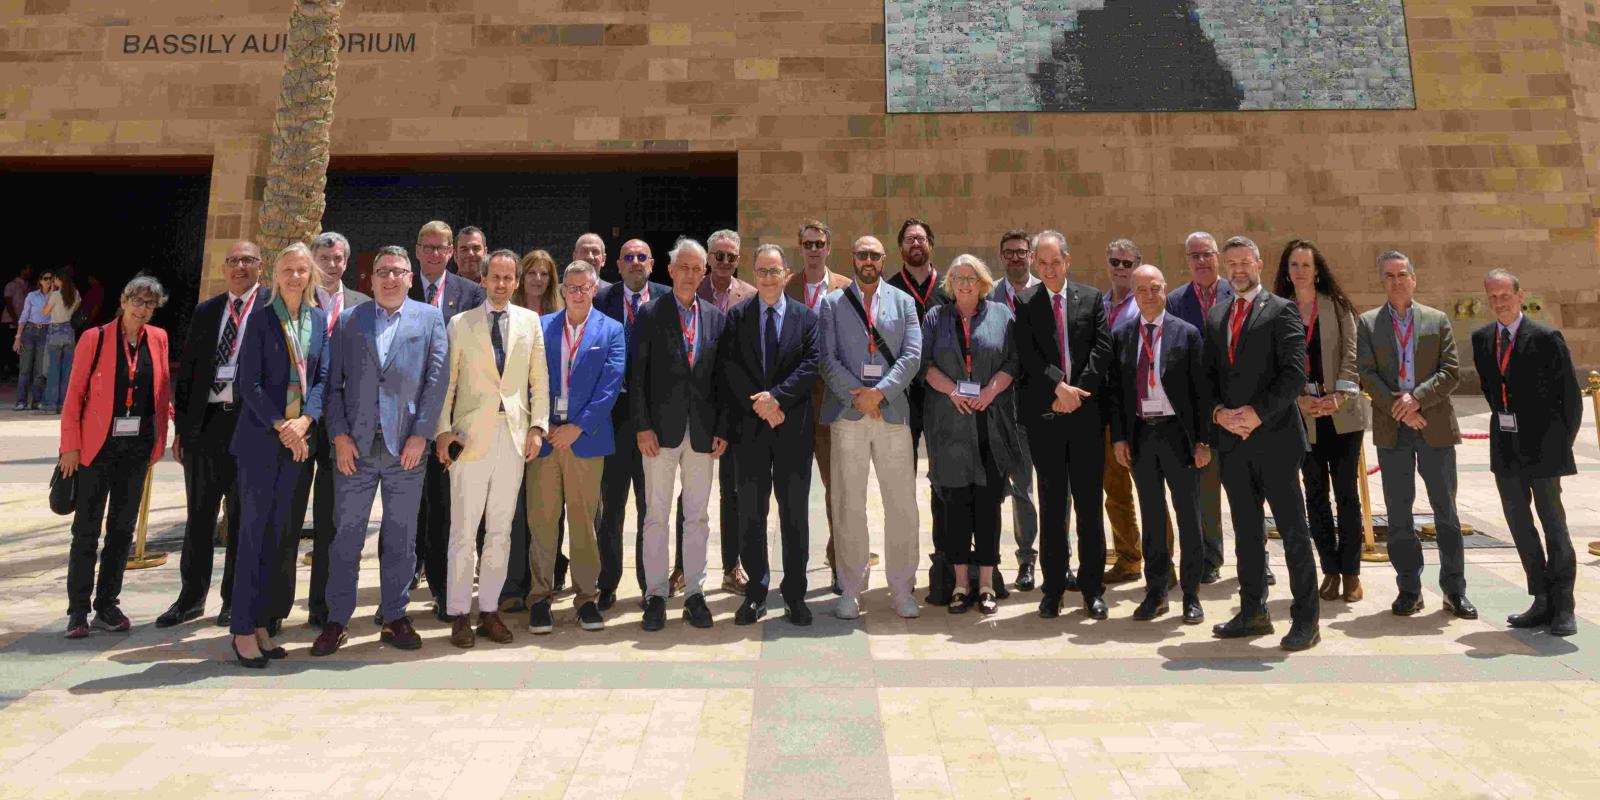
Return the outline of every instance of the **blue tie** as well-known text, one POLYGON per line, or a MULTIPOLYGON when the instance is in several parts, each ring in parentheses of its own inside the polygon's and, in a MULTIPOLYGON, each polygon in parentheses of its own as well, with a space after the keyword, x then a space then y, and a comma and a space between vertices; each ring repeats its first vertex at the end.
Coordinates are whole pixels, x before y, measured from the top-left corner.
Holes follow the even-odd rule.
POLYGON ((774 371, 778 357, 778 335, 776 321, 776 307, 767 307, 763 338, 764 340, 763 365, 770 384, 773 369, 774 371))

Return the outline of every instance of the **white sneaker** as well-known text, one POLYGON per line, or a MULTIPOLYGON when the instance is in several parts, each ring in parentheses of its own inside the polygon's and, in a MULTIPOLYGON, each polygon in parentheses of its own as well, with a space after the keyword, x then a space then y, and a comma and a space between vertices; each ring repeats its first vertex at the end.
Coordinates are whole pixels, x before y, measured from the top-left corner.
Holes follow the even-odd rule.
POLYGON ((841 596, 837 602, 834 609, 834 614, 837 618, 845 620, 853 620, 859 618, 860 614, 859 607, 859 602, 857 598, 847 594, 841 596))
POLYGON ((892 601, 893 608, 900 617, 907 619, 912 619, 920 616, 919 607, 914 597, 908 594, 900 596, 892 601))

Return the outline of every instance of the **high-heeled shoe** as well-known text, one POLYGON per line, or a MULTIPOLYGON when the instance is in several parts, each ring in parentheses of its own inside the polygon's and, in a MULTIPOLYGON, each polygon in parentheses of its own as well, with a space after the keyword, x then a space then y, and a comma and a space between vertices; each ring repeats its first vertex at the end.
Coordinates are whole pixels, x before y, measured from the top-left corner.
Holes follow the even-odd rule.
POLYGON ((263 655, 270 660, 280 660, 287 657, 287 650, 281 646, 276 646, 268 650, 263 650, 263 655))
POLYGON ((248 658, 242 655, 239 650, 236 642, 230 636, 230 646, 239 664, 244 667, 254 669, 263 669, 269 664, 269 659, 266 655, 248 658))

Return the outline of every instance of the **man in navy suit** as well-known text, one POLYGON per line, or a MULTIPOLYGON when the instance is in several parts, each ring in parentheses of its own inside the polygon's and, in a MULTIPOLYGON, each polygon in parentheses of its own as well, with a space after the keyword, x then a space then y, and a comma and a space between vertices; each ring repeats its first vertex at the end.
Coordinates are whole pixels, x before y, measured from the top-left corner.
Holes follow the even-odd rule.
POLYGON ((734 623, 741 625, 752 624, 764 616, 771 579, 767 542, 768 501, 776 488, 783 552, 783 577, 781 591, 790 623, 803 626, 812 623, 812 615, 804 601, 809 540, 808 501, 816 428, 810 397, 819 375, 815 315, 803 303, 788 300, 784 292, 790 275, 780 246, 769 243, 757 248, 754 263, 757 296, 732 308, 721 348, 734 451, 739 466, 737 496, 741 558, 749 577, 734 623))
POLYGON ((346 642, 346 631, 355 607, 359 562, 375 493, 381 488, 384 499, 381 536, 386 542, 380 553, 382 640, 404 649, 419 649, 422 643, 405 612, 416 558, 412 551, 429 439, 434 435, 446 392, 447 332, 440 312, 428 304, 406 298, 413 275, 405 249, 390 245, 379 250, 373 269, 374 301, 345 311, 333 334, 323 420, 335 449, 337 530, 331 550, 327 590, 329 618, 311 650, 312 655, 330 655, 346 642))
POLYGON ((711 627, 712 617, 703 595, 709 529, 708 502, 714 461, 726 451, 726 416, 721 410, 715 378, 719 344, 725 319, 715 306, 698 298, 697 289, 706 272, 706 250, 700 243, 685 237, 671 250, 669 268, 673 281, 672 291, 641 307, 636 323, 635 352, 630 369, 630 399, 639 451, 644 461, 646 504, 641 562, 646 580, 645 631, 664 628, 665 606, 671 580, 669 573, 674 485, 682 477, 685 524, 682 565, 685 597, 683 615, 693 627, 711 627))
POLYGON ((1198 473, 1211 461, 1209 412, 1213 402, 1202 359, 1202 342, 1198 329, 1166 311, 1166 284, 1160 269, 1148 264, 1136 268, 1131 277, 1139 316, 1113 329, 1111 426, 1114 458, 1130 470, 1139 496, 1146 595, 1132 616, 1138 620, 1149 620, 1166 613, 1170 563, 1169 536, 1164 520, 1170 488, 1182 552, 1181 578, 1183 622, 1198 625, 1204 618, 1197 593, 1203 566, 1198 473))
MULTIPOLYGON (((622 576, 622 529, 630 487, 634 495, 636 522, 636 578, 642 596, 645 589, 644 572, 637 559, 642 550, 645 497, 643 462, 638 449, 635 428, 627 394, 629 388, 625 377, 621 395, 613 407, 612 418, 615 443, 613 453, 606 456, 602 475, 601 502, 596 534, 601 558, 598 608, 602 611, 609 610, 616 600, 616 591, 622 576)), ((606 287, 595 295, 594 309, 623 325, 627 342, 627 356, 630 369, 635 350, 635 322, 642 305, 672 292, 669 286, 648 280, 654 264, 649 244, 635 238, 623 244, 617 262, 621 280, 606 287)))
MULTIPOLYGON (((419 230, 416 246, 417 267, 409 291, 410 299, 423 302, 438 309, 446 326, 456 314, 483 305, 485 293, 475 274, 470 279, 447 269, 456 250, 452 242, 452 228, 442 221, 430 221, 419 230)), ((449 476, 433 449, 429 448, 416 532, 416 571, 425 572, 430 592, 434 599, 435 617, 443 622, 452 622, 446 608, 448 574, 448 546, 450 531, 450 501, 449 476)))

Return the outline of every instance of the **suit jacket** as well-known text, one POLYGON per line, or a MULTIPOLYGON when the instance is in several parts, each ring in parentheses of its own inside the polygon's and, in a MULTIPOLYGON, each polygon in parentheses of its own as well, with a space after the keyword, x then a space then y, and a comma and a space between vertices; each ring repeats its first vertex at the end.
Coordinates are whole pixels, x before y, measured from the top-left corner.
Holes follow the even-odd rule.
MULTIPOLYGON (((1174 314, 1167 313, 1162 322, 1159 349, 1159 382, 1175 412, 1185 440, 1185 459, 1192 467, 1194 446, 1199 443, 1210 443, 1213 437, 1211 415, 1215 402, 1204 360, 1204 345, 1199 330, 1174 314)), ((1127 441, 1138 458, 1138 438, 1135 434, 1139 406, 1137 396, 1138 359, 1140 355, 1143 318, 1139 317, 1114 329, 1112 334, 1113 346, 1112 373, 1107 392, 1117 398, 1109 405, 1112 411, 1110 420, 1112 441, 1127 441)))
MULTIPOLYGON (((626 338, 622 324, 591 308, 573 361, 566 422, 577 425, 583 431, 571 446, 575 457, 590 458, 611 455, 615 450, 615 437, 611 414, 622 392, 625 377, 627 354, 626 338)), ((563 349, 567 312, 563 310, 543 317, 550 409, 555 408, 566 377, 562 370, 563 349)), ((546 440, 538 457, 546 457, 554 450, 546 440)))
POLYGON ((915 301, 907 294, 881 280, 875 294, 874 326, 894 353, 894 361, 888 363, 889 353, 870 355, 872 362, 883 366, 883 375, 876 379, 864 379, 861 374, 863 365, 868 363, 871 338, 861 317, 846 298, 847 292, 863 304, 860 287, 854 283, 830 294, 819 303, 818 339, 819 369, 827 388, 821 411, 821 421, 830 424, 838 419, 859 420, 864 416, 854 407, 850 390, 861 387, 878 388, 884 395, 882 414, 884 421, 893 424, 909 424, 910 414, 906 392, 921 372, 922 332, 915 301))
POLYGON ((549 432, 549 409, 546 346, 538 315, 528 309, 508 303, 507 333, 504 341, 505 363, 503 372, 497 371, 489 324, 489 307, 486 303, 456 315, 448 325, 448 379, 435 436, 452 431, 464 441, 459 460, 476 462, 491 450, 496 425, 505 425, 519 455, 525 455, 526 436, 531 427, 549 432))
POLYGON ((380 423, 389 453, 398 456, 407 437, 416 436, 431 439, 436 433, 447 386, 447 332, 439 310, 419 301, 405 300, 399 311, 400 316, 385 364, 379 361, 377 343, 379 304, 372 302, 344 311, 331 339, 329 375, 324 395, 324 421, 330 441, 341 435, 351 436, 361 456, 367 456, 380 423))
MULTIPOLYGON (((173 396, 175 431, 181 442, 192 442, 198 439, 216 372, 214 361, 222 322, 228 306, 228 295, 225 291, 198 304, 191 318, 175 377, 173 396)), ((269 292, 266 288, 258 288, 250 314, 267 304, 269 292)), ((245 334, 249 332, 250 323, 246 323, 245 334)), ((236 390, 235 401, 240 399, 236 390)))
MULTIPOLYGON (((80 450, 80 465, 90 465, 108 438, 115 411, 114 403, 118 350, 118 321, 114 321, 86 332, 77 342, 60 420, 60 452, 80 450), (100 348, 99 358, 92 363, 98 339, 103 336, 109 337, 100 348)), ((169 389, 168 335, 163 329, 146 324, 144 329, 153 367, 154 444, 150 463, 159 460, 164 451, 168 424, 172 414, 172 395, 169 389)))
POLYGON ((1018 312, 1017 308, 1025 301, 1027 296, 1041 283, 1039 279, 1030 275, 1029 282, 1025 288, 1017 291, 1014 299, 1011 293, 1007 279, 1003 276, 999 278, 988 296, 989 300, 1005 305, 1015 318, 1018 312))
POLYGON ((1511 354, 1503 381, 1495 352, 1496 322, 1475 330, 1471 338, 1475 365, 1479 373, 1484 397, 1495 412, 1504 411, 1501 388, 1503 383, 1510 412, 1516 415, 1517 431, 1501 431, 1496 417, 1492 418, 1490 442, 1491 470, 1499 474, 1513 474, 1531 478, 1546 478, 1577 474, 1572 449, 1583 419, 1582 399, 1570 353, 1560 331, 1524 316, 1512 341, 1511 354))
MULTIPOLYGON (((238 459, 274 460, 283 447, 273 424, 286 418, 286 395, 291 373, 295 369, 291 362, 283 328, 270 303, 261 303, 254 308, 239 349, 235 391, 242 404, 242 409, 229 450, 238 459)), ((323 417, 325 388, 328 366, 326 357, 327 333, 326 316, 322 309, 313 306, 309 317, 313 327, 306 357, 306 386, 302 388, 302 414, 316 423, 323 417)))
MULTIPOLYGON (((443 297, 439 299, 436 307, 441 313, 444 323, 448 324, 455 315, 481 305, 485 302, 485 291, 477 281, 465 278, 447 268, 444 274, 443 297)), ((424 302, 425 294, 422 272, 418 269, 413 272, 413 279, 409 294, 409 299, 424 302)))
MULTIPOLYGON (((1229 317, 1232 304, 1215 303, 1210 311, 1204 343, 1204 361, 1215 396, 1214 405, 1232 409, 1250 405, 1262 422, 1246 441, 1220 426, 1213 426, 1215 447, 1222 453, 1238 450, 1266 456, 1292 456, 1297 464, 1309 445, 1296 403, 1306 383, 1305 328, 1294 302, 1270 293, 1262 287, 1242 324, 1238 341, 1233 347, 1235 358, 1230 364, 1229 317)), ((1209 418, 1215 408, 1205 411, 1209 418)))
POLYGON ((758 296, 736 306, 730 311, 719 351, 729 413, 731 438, 737 441, 749 441, 772 430, 780 441, 809 449, 814 448, 815 420, 811 397, 818 380, 817 316, 800 301, 786 297, 778 339, 776 363, 769 369, 763 369, 761 332, 764 309, 758 296), (786 417, 775 430, 754 413, 750 397, 764 391, 770 392, 786 417))
POLYGON ((719 347, 726 318, 710 303, 694 298, 699 314, 695 329, 695 357, 692 368, 687 358, 676 296, 669 292, 642 306, 635 324, 635 347, 629 371, 631 409, 637 431, 654 431, 662 448, 672 448, 681 445, 687 432, 692 450, 706 454, 714 449, 713 437, 726 438, 726 417, 722 412, 716 376, 719 347))
POLYGON ((344 311, 370 301, 371 297, 361 292, 342 285, 339 294, 343 297, 337 308, 338 313, 334 313, 335 309, 333 306, 325 306, 322 310, 327 314, 327 322, 332 326, 336 326, 339 318, 344 311))
POLYGON ((1019 307, 1016 339, 1020 372, 1017 389, 1019 422, 1031 424, 1049 412, 1055 399, 1055 388, 1062 380, 1091 394, 1080 409, 1066 418, 1098 429, 1102 425, 1103 388, 1111 354, 1110 334, 1106 327, 1102 292, 1091 286, 1067 280, 1062 289, 1070 360, 1070 375, 1060 375, 1061 355, 1051 296, 1046 286, 1034 287, 1019 307))
MULTIPOLYGON (((834 291, 850 286, 853 281, 849 277, 830 271, 826 273, 824 290, 813 306, 808 307, 820 322, 820 313, 823 300, 834 291)), ((807 283, 803 269, 792 274, 785 285, 785 293, 788 298, 804 304, 806 300, 807 283)), ((820 379, 820 357, 821 338, 819 333, 817 343, 819 354, 818 372, 819 379, 812 384, 811 397, 813 414, 820 425, 820 411, 823 399, 827 392, 825 381, 820 379)))
MULTIPOLYGON (((621 281, 611 284, 597 291, 593 304, 593 308, 622 324, 628 332, 628 342, 630 354, 633 348, 632 326, 628 322, 625 307, 625 286, 621 281)), ((646 286, 651 301, 672 293, 671 287, 650 280, 646 286)))
MULTIPOLYGON (((725 308, 719 308, 725 315, 735 307, 746 300, 756 296, 757 291, 755 286, 734 276, 731 280, 725 308)), ((710 277, 708 274, 702 281, 697 291, 698 296, 714 306, 716 305, 716 300, 710 277)))
MULTIPOLYGON (((1207 316, 1195 291, 1194 285, 1192 280, 1168 294, 1166 313, 1173 314, 1198 329, 1203 340, 1207 334, 1207 316)), ((1230 282, 1219 278, 1215 285, 1215 296, 1213 308, 1219 305, 1227 305, 1234 300, 1234 292, 1230 282)))
MULTIPOLYGON (((1317 325, 1319 329, 1320 351, 1311 356, 1320 360, 1325 394, 1337 392, 1342 401, 1330 418, 1336 432, 1343 434, 1365 430, 1370 422, 1370 403, 1362 396, 1357 359, 1357 325, 1353 313, 1339 308, 1329 295, 1318 293, 1317 325)), ((1316 418, 1302 410, 1301 415, 1310 443, 1316 443, 1316 418)), ((1311 333, 1307 330, 1308 346, 1311 333)))
MULTIPOLYGON (((1419 402, 1426 425, 1421 432, 1424 442, 1433 447, 1442 447, 1460 443, 1461 437, 1449 395, 1459 382, 1458 360, 1451 322, 1442 311, 1413 302, 1414 365, 1419 379, 1411 395, 1419 402)), ((1357 359, 1362 387, 1371 396, 1373 444, 1378 447, 1395 447, 1398 424, 1391 415, 1395 392, 1398 388, 1399 351, 1389 307, 1385 304, 1362 314, 1357 324, 1357 359)))

